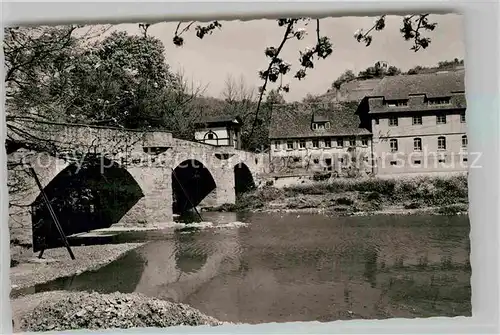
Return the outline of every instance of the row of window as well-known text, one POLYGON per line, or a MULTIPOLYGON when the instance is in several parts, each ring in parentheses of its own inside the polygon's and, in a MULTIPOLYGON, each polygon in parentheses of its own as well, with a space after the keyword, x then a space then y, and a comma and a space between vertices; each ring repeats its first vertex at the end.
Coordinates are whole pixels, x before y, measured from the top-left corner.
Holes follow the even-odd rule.
MULTIPOLYGON (((291 140, 286 141, 286 150, 292 150, 296 148, 302 149, 306 149, 306 139, 301 139, 297 141, 291 140), (296 143, 299 145, 296 147, 296 143)), ((343 138, 337 138, 335 141, 336 147, 343 147, 347 141, 349 147, 356 146, 356 139, 349 139, 345 142, 343 138)), ((328 138, 322 139, 323 147, 328 148, 332 148, 332 139, 328 138)), ((312 139, 312 148, 320 148, 320 139, 312 139)), ((361 145, 365 147, 368 146, 368 139, 361 139, 361 145)), ((275 141, 275 150, 279 150, 281 145, 281 141, 275 141)))
MULTIPOLYGON (((439 105, 450 104, 452 100, 448 97, 446 98, 427 98, 425 102, 429 105, 439 105)), ((387 100, 383 103, 389 107, 401 107, 408 106, 408 100, 387 100)))
MULTIPOLYGON (((441 124, 446 124, 447 122, 447 118, 445 114, 439 114, 437 115, 436 116, 436 124, 440 125, 441 124)), ((412 125, 422 125, 422 116, 413 116, 412 119, 412 125)), ((396 116, 390 116, 389 119, 389 126, 398 126, 398 117, 396 116)), ((466 121, 465 117, 465 113, 461 113, 461 123, 465 123, 466 121)), ((379 125, 379 119, 375 119, 375 124, 379 125)))
MULTIPOLYGON (((441 136, 437 138, 438 150, 446 150, 446 138, 443 136, 441 136)), ((422 139, 420 138, 414 138, 413 141, 413 145, 414 151, 422 151, 422 139)), ((397 152, 398 150, 398 140, 396 139, 391 139, 390 142, 390 146, 391 152, 397 152)), ((467 136, 463 134, 462 139, 462 148, 467 148, 468 143, 467 136)))
MULTIPOLYGON (((413 165, 421 165, 422 163, 423 162, 419 159, 415 160, 413 160, 413 165)), ((442 164, 446 163, 446 159, 443 157, 438 159, 438 163, 442 164)), ((398 161, 391 161, 390 164, 392 166, 396 166, 398 165, 398 161)), ((468 158, 467 157, 463 157, 462 160, 462 162, 466 163, 468 160, 468 158)))

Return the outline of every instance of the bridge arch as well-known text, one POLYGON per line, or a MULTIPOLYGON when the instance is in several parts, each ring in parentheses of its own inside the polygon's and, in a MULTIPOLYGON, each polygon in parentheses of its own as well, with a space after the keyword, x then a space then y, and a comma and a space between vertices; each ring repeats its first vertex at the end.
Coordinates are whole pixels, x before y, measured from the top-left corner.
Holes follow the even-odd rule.
POLYGON ((172 172, 172 187, 173 203, 172 205, 173 213, 178 214, 184 213, 197 206, 211 194, 215 193, 217 185, 214 177, 207 167, 200 160, 194 159, 188 159, 183 161, 174 168, 172 172))
MULTIPOLYGON (((71 163, 61 171, 43 188, 50 202, 66 235, 79 233, 101 228, 108 228, 112 225, 119 222, 126 213, 145 195, 137 182, 127 170, 115 162, 103 157, 87 157, 82 164, 71 163)), ((56 247, 61 245, 60 237, 41 195, 39 194, 31 205, 33 232, 33 248, 35 252, 43 246, 49 247, 56 247)))
POLYGON ((234 175, 235 191, 236 195, 247 192, 255 188, 256 186, 254 178, 249 167, 245 163, 241 162, 234 166, 233 171, 234 169, 234 175))

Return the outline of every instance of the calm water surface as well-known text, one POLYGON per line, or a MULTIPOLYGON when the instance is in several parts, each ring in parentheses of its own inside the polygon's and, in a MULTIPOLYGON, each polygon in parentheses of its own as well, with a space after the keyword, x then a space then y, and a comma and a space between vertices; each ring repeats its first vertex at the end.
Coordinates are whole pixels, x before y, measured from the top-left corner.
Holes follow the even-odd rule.
POLYGON ((37 286, 30 290, 41 291, 60 289, 71 290, 93 290, 105 293, 116 292, 139 292, 150 296, 188 304, 220 320, 247 323, 305 321, 328 321, 340 319, 471 315, 470 291, 469 238, 469 219, 465 216, 379 216, 334 218, 310 214, 262 214, 204 213, 204 221, 215 222, 215 227, 161 232, 141 232, 120 234, 120 241, 150 241, 146 245, 127 254, 120 259, 99 270, 37 286), (228 227, 227 222, 246 222, 246 226, 228 227))

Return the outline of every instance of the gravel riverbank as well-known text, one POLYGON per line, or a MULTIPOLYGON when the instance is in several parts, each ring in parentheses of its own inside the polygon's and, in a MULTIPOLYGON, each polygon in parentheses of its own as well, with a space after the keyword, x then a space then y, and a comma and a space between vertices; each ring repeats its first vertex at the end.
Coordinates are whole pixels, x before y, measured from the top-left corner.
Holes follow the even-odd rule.
POLYGON ((10 269, 10 277, 12 289, 20 289, 29 287, 63 277, 79 274, 83 272, 97 269, 115 260, 127 252, 136 248, 145 243, 124 243, 122 244, 94 245, 90 246, 78 246, 72 247, 76 260, 71 260, 67 250, 64 248, 49 249, 45 251, 43 259, 38 259, 36 254, 30 251, 21 252, 15 248, 11 248, 11 258, 20 263, 10 269))
POLYGON ((223 323, 187 305, 147 297, 138 293, 127 294, 119 293, 105 294, 82 292, 52 291, 25 296, 11 301, 14 325, 14 332, 25 332, 60 331, 74 329, 98 329, 121 328, 150 327, 165 327, 185 325, 192 326, 206 325, 213 326, 221 325, 223 323))

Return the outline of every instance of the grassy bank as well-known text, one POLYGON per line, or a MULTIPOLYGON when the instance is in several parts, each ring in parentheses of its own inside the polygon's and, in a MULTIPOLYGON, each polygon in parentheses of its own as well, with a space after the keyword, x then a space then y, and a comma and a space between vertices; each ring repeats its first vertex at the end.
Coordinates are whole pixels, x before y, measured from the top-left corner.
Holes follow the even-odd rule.
POLYGON ((319 181, 313 184, 293 186, 281 189, 270 186, 266 186, 244 194, 238 197, 235 205, 225 205, 215 209, 222 211, 271 211, 275 210, 331 212, 341 214, 347 214, 403 211, 408 212, 430 212, 451 215, 468 211, 468 192, 466 176, 453 176, 448 178, 438 177, 419 177, 400 179, 339 179, 328 181, 319 181))

